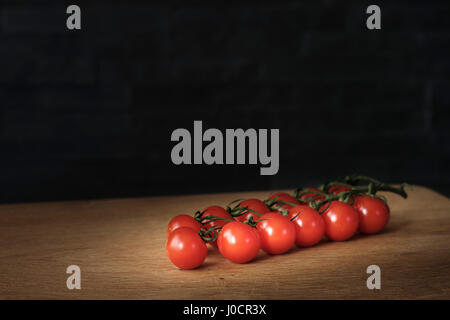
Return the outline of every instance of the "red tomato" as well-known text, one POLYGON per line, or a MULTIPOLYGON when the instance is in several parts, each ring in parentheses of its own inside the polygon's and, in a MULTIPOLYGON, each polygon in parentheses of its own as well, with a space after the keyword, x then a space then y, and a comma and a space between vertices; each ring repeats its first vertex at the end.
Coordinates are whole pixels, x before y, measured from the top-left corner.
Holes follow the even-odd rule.
MULTIPOLYGON (((341 193, 346 192, 352 190, 350 187, 344 186, 333 186, 329 188, 328 193, 334 195, 338 195, 341 193)), ((354 201, 355 195, 351 195, 349 204, 352 205, 354 201)))
MULTIPOLYGON (((316 194, 311 192, 312 193, 307 193, 301 196, 300 199, 303 200, 309 200, 307 199, 311 198, 315 201, 317 200, 321 200, 325 199, 325 197, 321 195, 316 194)), ((308 187, 307 190, 310 190, 320 192, 320 190, 316 188, 312 187, 308 187)))
POLYGON ((346 186, 342 186, 336 185, 337 186, 332 186, 328 189, 328 193, 330 194, 337 195, 343 192, 346 192, 352 190, 351 188, 346 186))
POLYGON ((197 232, 199 232, 201 228, 202 225, 191 216, 183 214, 182 215, 178 215, 171 219, 166 230, 166 236, 168 237, 171 232, 178 228, 183 227, 187 227, 192 229, 197 232))
POLYGON ((260 237, 257 230, 242 222, 231 222, 225 225, 219 234, 217 241, 218 249, 223 256, 233 262, 238 263, 245 263, 250 261, 255 258, 259 251, 260 247, 260 237))
MULTIPOLYGON (((269 199, 269 200, 273 200, 274 199, 283 201, 295 204, 296 205, 300 205, 301 203, 294 197, 284 192, 280 192, 273 194, 269 199)), ((283 210, 288 210, 293 207, 292 205, 288 204, 275 204, 274 207, 280 211, 283 210)))
MULTIPOLYGON (((249 199, 242 202, 241 202, 239 206, 244 207, 246 207, 259 213, 262 215, 270 210, 264 202, 260 200, 256 199, 249 199)), ((254 221, 257 221, 260 217, 259 215, 254 213, 250 211, 245 211, 247 212, 242 215, 234 218, 236 220, 242 222, 246 221, 250 216, 252 216, 254 221)))
POLYGON ((351 206, 343 202, 339 201, 332 201, 330 205, 326 211, 322 214, 325 224, 325 233, 327 237, 331 240, 338 241, 342 241, 350 239, 356 232, 358 228, 359 222, 359 216, 357 211, 351 206))
POLYGON ((306 205, 302 205, 291 208, 288 215, 289 220, 296 217, 293 221, 296 227, 296 238, 295 242, 297 246, 302 247, 307 247, 312 246, 316 244, 323 238, 325 231, 325 223, 321 215, 317 211, 306 205))
MULTIPOLYGON (((206 208, 202 214, 201 217, 205 217, 209 215, 228 219, 233 220, 233 217, 223 208, 219 206, 211 206, 207 208, 206 208)), ((207 230, 214 227, 222 227, 228 223, 229 223, 229 221, 221 220, 209 221, 211 220, 204 220, 202 221, 203 225, 202 229, 207 230)), ((212 246, 217 247, 217 240, 212 242, 211 241, 207 242, 212 246)), ((214 231, 214 232, 210 234, 211 238, 220 231, 214 231)))
POLYGON ((290 250, 295 242, 296 234, 295 226, 288 218, 276 213, 271 212, 263 215, 257 225, 257 229, 261 239, 261 248, 268 253, 273 254, 279 254, 284 253, 290 250))
POLYGON ((369 196, 358 196, 355 200, 353 206, 359 214, 359 229, 361 233, 367 234, 371 234, 376 233, 382 230, 387 224, 389 220, 390 216, 390 211, 388 206, 382 200, 373 198, 369 196))
POLYGON ((197 232, 190 228, 184 227, 180 227, 170 233, 166 245, 166 250, 169 258, 173 264, 182 269, 192 269, 201 265, 205 259, 207 254, 207 249, 206 245, 197 232))

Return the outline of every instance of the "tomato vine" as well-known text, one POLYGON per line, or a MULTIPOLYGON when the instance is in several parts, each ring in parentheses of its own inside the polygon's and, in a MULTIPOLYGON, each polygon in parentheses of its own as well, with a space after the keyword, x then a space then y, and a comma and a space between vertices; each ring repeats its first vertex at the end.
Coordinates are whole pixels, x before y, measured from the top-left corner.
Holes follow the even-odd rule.
MULTIPOLYGON (((198 211, 190 218, 182 215, 175 217, 171 222, 166 234, 172 233, 177 227, 191 228, 203 242, 218 246, 222 254, 235 262, 250 261, 256 255, 255 246, 259 246, 258 233, 261 238, 261 248, 270 253, 279 253, 287 251, 292 240, 292 228, 289 223, 294 223, 296 230, 295 243, 299 246, 311 246, 319 242, 324 234, 330 240, 340 241, 349 239, 355 234, 358 227, 361 233, 368 234, 378 232, 385 227, 389 219, 389 208, 387 204, 387 198, 379 192, 387 192, 396 194, 406 199, 408 195, 405 189, 413 189, 406 183, 394 186, 364 175, 350 175, 341 180, 335 180, 324 183, 316 187, 304 187, 293 190, 292 194, 281 192, 272 195, 267 199, 263 200, 255 199, 238 199, 231 202, 225 207, 211 206, 202 211, 198 211), (248 257, 239 257, 229 252, 233 246, 233 229, 231 223, 235 227, 236 237, 252 242, 252 247, 248 257), (289 242, 281 243, 279 239, 271 239, 271 232, 263 231, 266 225, 272 228, 276 225, 279 230, 286 227, 290 234, 289 242), (349 221, 347 228, 333 223, 337 219, 349 221), (371 210, 378 210, 376 215, 366 213, 371 210), (221 237, 223 228, 227 229, 227 235, 221 237), (248 225, 244 229, 241 223, 248 225), (179 216, 179 221, 172 221, 179 216), (378 216, 382 213, 382 219, 378 216)), ((185 230, 186 237, 193 237, 185 230)), ((179 250, 172 245, 170 250, 179 250)), ((201 254, 197 261, 203 261, 201 254)), ((245 250, 241 245, 239 250, 245 250)), ((178 238, 172 241, 181 241, 178 238)), ((284 234, 280 230, 279 235, 284 234)))

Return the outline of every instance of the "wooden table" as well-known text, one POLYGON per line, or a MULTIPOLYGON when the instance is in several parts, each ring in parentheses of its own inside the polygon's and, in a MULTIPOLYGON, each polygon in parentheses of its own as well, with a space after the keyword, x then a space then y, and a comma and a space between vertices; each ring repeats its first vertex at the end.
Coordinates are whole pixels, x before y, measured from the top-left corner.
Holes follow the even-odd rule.
POLYGON ((347 242, 324 242, 312 248, 292 250, 289 254, 271 256, 261 253, 253 263, 240 265, 225 260, 216 250, 210 249, 204 265, 196 270, 180 271, 172 265, 165 253, 166 227, 168 220, 176 214, 191 213, 212 204, 225 205, 232 199, 249 197, 266 198, 270 193, 264 192, 88 201, 0 205, 0 299, 315 299, 368 298, 383 299, 450 298, 450 199, 423 187, 416 186, 407 200, 391 194, 387 195, 391 208, 391 221, 383 233, 371 236, 358 236, 347 242), (81 269, 81 290, 68 290, 66 286, 66 267, 77 264, 81 269), (368 290, 366 284, 367 277, 366 268, 373 263, 381 267, 381 290, 368 290))

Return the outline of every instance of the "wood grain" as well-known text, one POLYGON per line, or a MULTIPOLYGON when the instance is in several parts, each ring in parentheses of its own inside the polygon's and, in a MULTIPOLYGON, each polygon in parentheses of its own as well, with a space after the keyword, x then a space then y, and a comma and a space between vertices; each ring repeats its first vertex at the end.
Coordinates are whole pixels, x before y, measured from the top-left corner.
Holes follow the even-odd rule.
POLYGON ((197 270, 182 271, 172 266, 165 253, 165 231, 168 220, 176 214, 191 213, 212 204, 225 205, 232 199, 250 197, 266 198, 270 193, 264 192, 88 201, 4 205, 0 206, 0 299, 339 299, 348 298, 387 299, 450 298, 450 199, 423 187, 416 186, 407 200, 391 194, 387 195, 391 208, 391 221, 383 233, 371 236, 358 236, 347 242, 323 242, 313 248, 295 249, 285 255, 271 256, 261 253, 255 262, 242 265, 227 261, 211 248, 205 264, 197 270), (382 290, 368 290, 366 286, 366 267, 373 264, 381 266, 382 290), (66 267, 73 264, 79 265, 82 273, 81 290, 67 290, 66 285, 66 267))

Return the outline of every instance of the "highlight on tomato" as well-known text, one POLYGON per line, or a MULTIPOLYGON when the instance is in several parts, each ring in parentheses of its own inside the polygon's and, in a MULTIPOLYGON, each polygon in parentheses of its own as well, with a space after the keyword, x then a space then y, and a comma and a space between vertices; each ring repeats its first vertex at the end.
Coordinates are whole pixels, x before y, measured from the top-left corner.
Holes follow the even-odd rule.
MULTIPOLYGON (((210 206, 205 209, 200 216, 200 218, 204 218, 208 216, 211 216, 233 220, 233 218, 223 207, 217 206, 210 206)), ((222 227, 226 225, 230 221, 222 220, 206 219, 201 221, 203 222, 202 230, 208 230, 214 227, 222 227)), ((213 238, 216 234, 220 232, 219 230, 215 230, 208 235, 208 238, 213 238)), ((208 241, 209 244, 214 247, 217 247, 217 240, 213 241, 208 241)))
POLYGON ((387 204, 383 200, 374 198, 369 196, 358 196, 354 201, 353 206, 359 214, 359 229, 361 233, 366 234, 372 234, 377 233, 384 229, 388 223, 390 218, 390 210, 387 204))
POLYGON ((279 254, 284 253, 290 250, 294 244, 295 240, 295 226, 289 219, 276 212, 269 212, 262 216, 256 227, 259 233, 261 240, 261 249, 270 254, 279 254))
POLYGON ((256 229, 244 223, 235 221, 237 222, 230 222, 223 227, 217 238, 217 245, 220 253, 229 260, 236 263, 245 263, 249 262, 255 258, 260 250, 261 244, 260 237, 256 229))
POLYGON ((269 197, 269 200, 278 200, 283 201, 289 203, 283 204, 274 204, 273 208, 277 209, 279 211, 288 210, 294 206, 296 205, 300 205, 301 203, 294 197, 285 192, 277 192, 269 197))
MULTIPOLYGON (((265 213, 270 211, 269 207, 262 201, 258 199, 255 199, 251 198, 253 199, 248 199, 243 201, 238 205, 241 207, 248 207, 248 208, 261 214, 262 215, 265 213)), ((257 221, 260 217, 261 216, 249 210, 245 210, 243 215, 233 218, 237 221, 243 222, 247 220, 252 216, 254 221, 257 221)))
POLYGON ((190 228, 186 227, 180 227, 171 232, 167 240, 166 247, 167 254, 172 263, 180 269, 193 269, 199 267, 205 259, 207 254, 207 249, 206 245, 197 232, 190 228))
POLYGON ((337 241, 342 241, 350 239, 353 235, 357 232, 359 224, 359 215, 357 211, 351 206, 343 202, 335 200, 330 203, 325 204, 324 206, 329 208, 322 214, 325 224, 325 234, 330 240, 337 241))
POLYGON ((168 237, 172 231, 173 231, 181 227, 187 227, 192 229, 197 232, 201 231, 202 224, 196 220, 191 216, 184 214, 181 215, 178 215, 172 218, 168 224, 166 231, 166 236, 168 237))
POLYGON ((295 241, 296 235, 295 225, 286 217, 274 212, 269 212, 262 216, 256 227, 259 233, 261 241, 261 248, 266 252, 270 254, 281 254, 290 250, 293 246, 295 241))
POLYGON ((294 223, 296 231, 296 235, 295 244, 299 247, 309 247, 314 245, 321 241, 325 233, 325 223, 323 217, 314 209, 307 205, 302 205, 291 208, 289 211, 288 218, 294 223))

